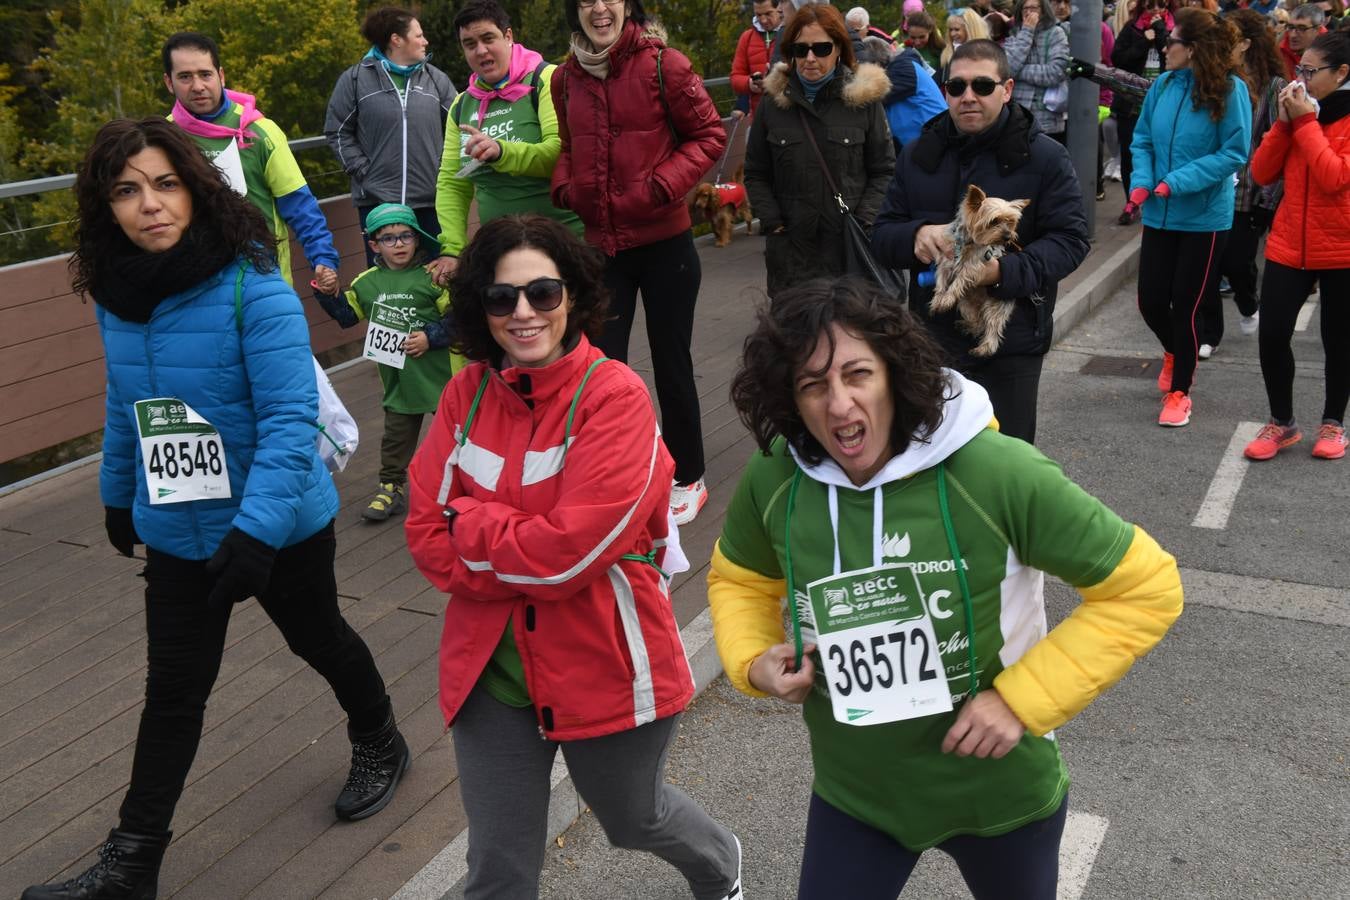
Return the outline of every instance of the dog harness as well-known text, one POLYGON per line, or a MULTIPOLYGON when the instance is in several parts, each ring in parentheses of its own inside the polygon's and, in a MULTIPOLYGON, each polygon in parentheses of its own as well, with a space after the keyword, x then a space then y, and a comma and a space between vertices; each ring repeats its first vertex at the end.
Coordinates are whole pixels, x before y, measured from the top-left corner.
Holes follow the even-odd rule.
POLYGON ((719 205, 731 205, 737 208, 744 206, 747 202, 746 190, 743 184, 732 182, 730 183, 717 183, 713 185, 717 191, 719 205))

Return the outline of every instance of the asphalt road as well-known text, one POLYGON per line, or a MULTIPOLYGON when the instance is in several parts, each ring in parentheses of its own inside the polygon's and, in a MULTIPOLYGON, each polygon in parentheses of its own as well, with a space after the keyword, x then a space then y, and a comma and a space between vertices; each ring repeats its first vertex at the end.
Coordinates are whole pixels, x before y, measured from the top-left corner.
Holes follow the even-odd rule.
MULTIPOLYGON (((1350 687, 1344 655, 1350 644, 1349 459, 1327 463, 1308 456, 1322 404, 1322 359, 1316 315, 1308 331, 1297 335, 1296 413, 1305 427, 1305 441, 1267 464, 1231 460, 1235 431, 1268 417, 1254 338, 1240 335, 1233 305, 1227 303, 1228 335, 1216 355, 1199 369, 1192 425, 1179 429, 1159 428, 1156 343, 1137 315, 1132 286, 1066 337, 1048 359, 1040 394, 1040 446, 1080 484, 1147 530, 1178 558, 1186 587, 1186 611, 1162 644, 1106 695, 1058 732, 1073 781, 1060 894, 1093 898, 1350 897, 1350 687), (1102 357, 1128 358, 1117 369, 1141 374, 1083 375, 1083 365, 1102 357), (1202 508, 1222 528, 1193 525, 1202 508)), ((749 900, 793 897, 811 776, 805 733, 794 707, 741 697, 720 678, 687 712, 668 774, 739 835, 745 848, 744 885, 749 900)), ((654 858, 610 849, 592 815, 586 814, 549 849, 541 896, 548 898, 680 898, 690 896, 675 871, 654 858)), ((939 853, 926 854, 904 897, 969 897, 952 863, 939 853)), ((1052 625, 1072 608, 1076 594, 1053 582, 1046 588, 1052 625)))

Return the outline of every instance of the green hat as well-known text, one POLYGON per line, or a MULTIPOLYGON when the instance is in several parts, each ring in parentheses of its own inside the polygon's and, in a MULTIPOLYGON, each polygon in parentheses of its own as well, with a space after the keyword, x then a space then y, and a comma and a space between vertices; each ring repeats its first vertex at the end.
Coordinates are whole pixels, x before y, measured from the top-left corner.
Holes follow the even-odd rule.
POLYGON ((423 246, 429 246, 433 249, 439 250, 439 240, 422 230, 412 209, 401 203, 383 203, 371 210, 366 219, 365 227, 367 236, 372 240, 380 229, 393 224, 402 224, 410 227, 426 242, 423 246))

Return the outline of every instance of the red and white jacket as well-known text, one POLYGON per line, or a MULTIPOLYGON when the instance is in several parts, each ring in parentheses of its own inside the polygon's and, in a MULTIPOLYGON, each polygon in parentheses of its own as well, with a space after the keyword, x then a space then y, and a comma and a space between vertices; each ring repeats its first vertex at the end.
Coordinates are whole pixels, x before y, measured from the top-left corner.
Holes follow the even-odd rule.
POLYGON ((673 462, 661 438, 646 386, 627 366, 611 360, 596 366, 580 395, 566 443, 568 413, 589 365, 603 355, 582 334, 575 348, 547 367, 495 369, 479 362, 464 369, 447 385, 429 433, 409 468, 410 507, 405 527, 412 559, 433 585, 449 595, 440 652, 440 700, 449 726, 485 667, 510 619, 533 706, 543 733, 552 740, 575 740, 620 732, 682 711, 693 695, 694 683, 670 603, 667 580, 652 564, 620 557, 651 554, 656 566, 664 560, 673 462), (489 379, 466 436, 464 427, 482 379, 489 379), (442 512, 449 507, 456 511, 451 534, 442 512))

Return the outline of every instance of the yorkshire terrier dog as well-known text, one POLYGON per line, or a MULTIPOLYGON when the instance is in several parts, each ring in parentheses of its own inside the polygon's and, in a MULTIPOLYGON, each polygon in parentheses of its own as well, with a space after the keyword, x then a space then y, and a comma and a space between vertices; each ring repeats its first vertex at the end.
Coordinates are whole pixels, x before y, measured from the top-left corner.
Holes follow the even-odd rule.
POLYGON ((1017 229, 1023 211, 1030 201, 1026 199, 1011 201, 987 196, 983 190, 972 184, 958 207, 956 217, 947 228, 954 246, 954 258, 942 257, 937 266, 934 293, 929 305, 930 313, 942 313, 955 307, 960 313, 960 328, 980 340, 971 351, 972 356, 986 357, 996 353, 1014 308, 1014 301, 995 299, 983 287, 976 284, 987 261, 1004 256, 1008 249, 1021 250, 1016 241, 1017 229))
POLYGON ((736 219, 746 222, 748 234, 753 217, 743 182, 743 165, 733 175, 733 181, 728 183, 701 183, 696 187, 692 203, 695 209, 700 210, 713 228, 716 246, 723 247, 730 243, 736 219))

